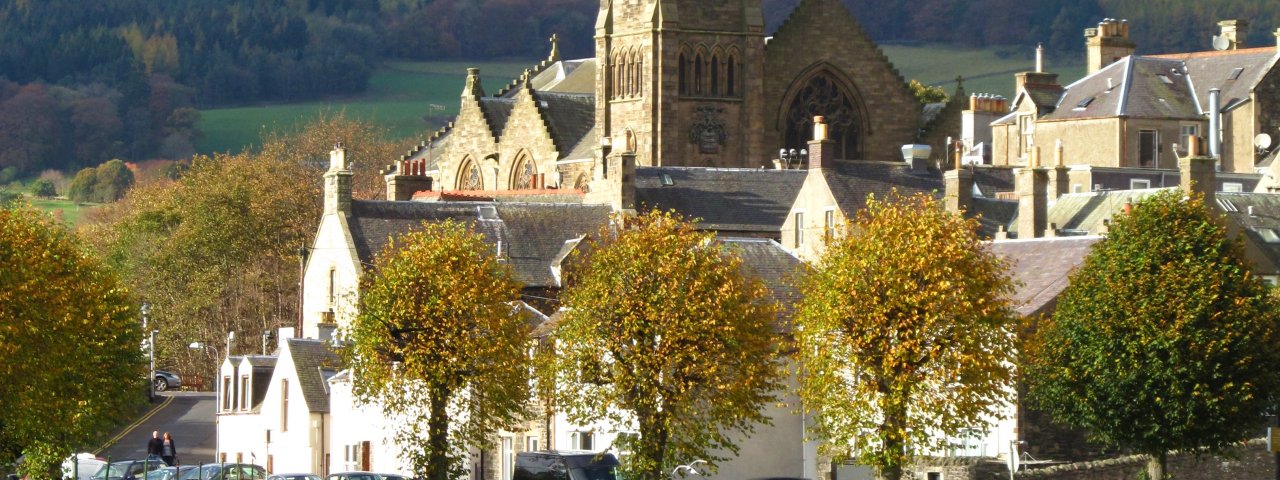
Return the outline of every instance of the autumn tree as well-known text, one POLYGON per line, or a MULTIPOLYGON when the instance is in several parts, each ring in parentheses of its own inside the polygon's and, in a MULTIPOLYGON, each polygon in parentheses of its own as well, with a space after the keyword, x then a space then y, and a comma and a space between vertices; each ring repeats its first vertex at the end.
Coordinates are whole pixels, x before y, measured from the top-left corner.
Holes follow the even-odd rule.
POLYGON ((831 455, 849 455, 877 468, 880 478, 898 480, 915 453, 945 446, 946 438, 969 428, 986 428, 1010 397, 1015 335, 1014 314, 1007 299, 1014 288, 1000 261, 977 239, 975 222, 946 212, 939 201, 925 194, 901 195, 895 192, 886 199, 871 198, 847 231, 826 240, 824 255, 803 278, 801 290, 806 294, 796 308, 797 354, 802 370, 801 397, 816 422, 811 426, 831 455))
POLYGON ((458 222, 425 223, 420 230, 399 237, 378 256, 375 266, 362 280, 358 315, 344 335, 350 344, 345 353, 353 374, 353 392, 360 401, 379 405, 389 417, 398 419, 404 457, 423 479, 444 480, 464 475, 466 447, 483 446, 498 429, 513 429, 524 416, 529 393, 529 359, 526 353, 531 329, 516 304, 521 290, 508 265, 499 261, 481 236, 458 222))
POLYGON ((1095 441, 1150 455, 1149 477, 1163 479, 1166 453, 1175 450, 1220 451, 1253 434, 1280 389, 1280 350, 1280 309, 1264 284, 1248 270, 1239 242, 1230 238, 1221 220, 1210 212, 1199 195, 1186 198, 1177 190, 1157 194, 1136 204, 1130 214, 1115 218, 1106 238, 1096 245, 1063 293, 1053 318, 1041 324, 1027 370, 1032 402, 1063 423, 1086 430, 1095 441))
POLYGON ((125 414, 145 400, 145 359, 139 348, 142 337, 137 311, 115 275, 100 261, 88 255, 85 246, 63 226, 43 214, 25 208, 0 206, 0 277, 0 379, 0 462, 4 463, 23 453, 27 457, 21 468, 36 479, 48 478, 49 469, 74 449, 83 448, 125 414))
POLYGON ((604 229, 588 243, 562 298, 566 308, 554 334, 556 355, 553 381, 558 383, 557 405, 579 425, 606 421, 621 431, 636 431, 638 435, 619 436, 613 447, 630 452, 623 466, 631 478, 657 480, 677 464, 700 458, 714 463, 725 460, 717 451, 737 452, 734 435, 751 433, 756 426, 770 422, 761 409, 774 400, 781 386, 780 342, 775 330, 776 308, 762 283, 742 276, 741 260, 716 243, 714 233, 695 230, 693 224, 673 213, 653 212, 634 218, 619 218, 618 227, 604 229))

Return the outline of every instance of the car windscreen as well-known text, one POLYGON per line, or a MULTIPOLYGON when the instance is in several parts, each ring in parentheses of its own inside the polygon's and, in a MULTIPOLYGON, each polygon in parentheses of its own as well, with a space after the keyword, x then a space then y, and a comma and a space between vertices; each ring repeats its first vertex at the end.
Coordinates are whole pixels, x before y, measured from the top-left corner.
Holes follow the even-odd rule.
POLYGON ((203 480, 212 479, 218 476, 221 471, 221 465, 217 464, 210 464, 208 465, 203 465, 198 468, 194 468, 184 473, 180 478, 182 480, 203 480))
POLYGON ((569 475, 570 480, 617 480, 615 467, 608 465, 596 465, 577 468, 569 468, 569 475))

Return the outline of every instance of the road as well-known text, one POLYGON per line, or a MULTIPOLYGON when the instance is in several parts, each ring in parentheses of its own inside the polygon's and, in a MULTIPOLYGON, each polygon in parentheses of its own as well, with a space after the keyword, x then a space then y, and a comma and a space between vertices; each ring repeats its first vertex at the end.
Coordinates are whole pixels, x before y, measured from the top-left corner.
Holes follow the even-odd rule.
POLYGON ((170 432, 178 449, 178 461, 183 464, 195 464, 215 461, 216 428, 214 420, 215 394, 211 392, 168 392, 157 394, 157 408, 153 408, 141 422, 116 434, 121 435, 115 443, 97 454, 101 457, 109 456, 113 459, 139 459, 146 457, 146 445, 153 431, 170 432))

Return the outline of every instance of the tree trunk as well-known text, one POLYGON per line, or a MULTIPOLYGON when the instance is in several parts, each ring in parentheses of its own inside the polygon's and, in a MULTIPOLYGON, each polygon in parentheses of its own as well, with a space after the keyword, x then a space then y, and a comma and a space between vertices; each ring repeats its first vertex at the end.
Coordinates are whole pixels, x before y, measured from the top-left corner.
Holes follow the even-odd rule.
POLYGON ((1166 454, 1162 452, 1157 455, 1150 455, 1147 466, 1147 472, 1149 480, 1164 480, 1166 477, 1166 454))
POLYGON ((433 388, 429 401, 430 407, 428 426, 429 443, 428 447, 429 463, 427 470, 427 479, 432 480, 449 480, 448 441, 447 395, 444 388, 433 388))
MULTIPOLYGON (((880 456, 880 467, 879 472, 881 480, 902 480, 905 460, 906 439, 902 436, 905 431, 906 417, 905 400, 900 398, 888 398, 882 404, 884 418, 880 428, 880 437, 882 441, 882 450, 880 456)), ((896 397, 888 393, 887 397, 896 397)))

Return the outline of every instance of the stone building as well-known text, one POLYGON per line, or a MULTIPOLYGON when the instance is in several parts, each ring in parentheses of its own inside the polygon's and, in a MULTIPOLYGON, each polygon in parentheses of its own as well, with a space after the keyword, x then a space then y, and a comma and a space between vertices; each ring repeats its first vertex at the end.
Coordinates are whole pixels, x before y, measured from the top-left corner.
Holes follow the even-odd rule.
POLYGON ((774 35, 766 38, 760 0, 602 0, 597 18, 594 59, 562 60, 553 37, 551 56, 492 94, 487 93, 477 69, 469 69, 457 118, 385 170, 389 200, 409 200, 418 192, 476 192, 481 196, 549 194, 551 190, 590 192, 611 188, 609 158, 628 155, 635 167, 771 168, 779 148, 805 149, 816 115, 827 118, 836 159, 896 161, 900 145, 916 142, 928 118, 900 75, 838 0, 802 0, 774 35))
POLYGON ((1213 51, 1151 55, 1134 55, 1136 46, 1130 41, 1127 21, 1108 19, 1085 31, 1088 76, 1066 86, 1058 84, 1057 75, 1038 71, 1017 75, 1017 93, 1007 115, 991 123, 994 165, 1037 165, 1041 155, 1048 157, 1054 150, 1065 150, 1064 165, 1073 168, 1071 192, 1086 192, 1099 182, 1089 180, 1089 168, 1136 169, 1176 172, 1179 154, 1185 154, 1192 136, 1206 139, 1208 153, 1218 160, 1218 170, 1229 173, 1252 173, 1269 162, 1271 150, 1255 148, 1255 139, 1264 134, 1268 137, 1280 134, 1280 71, 1276 70, 1277 46, 1246 48, 1247 21, 1239 20, 1220 21, 1221 31, 1213 51))

